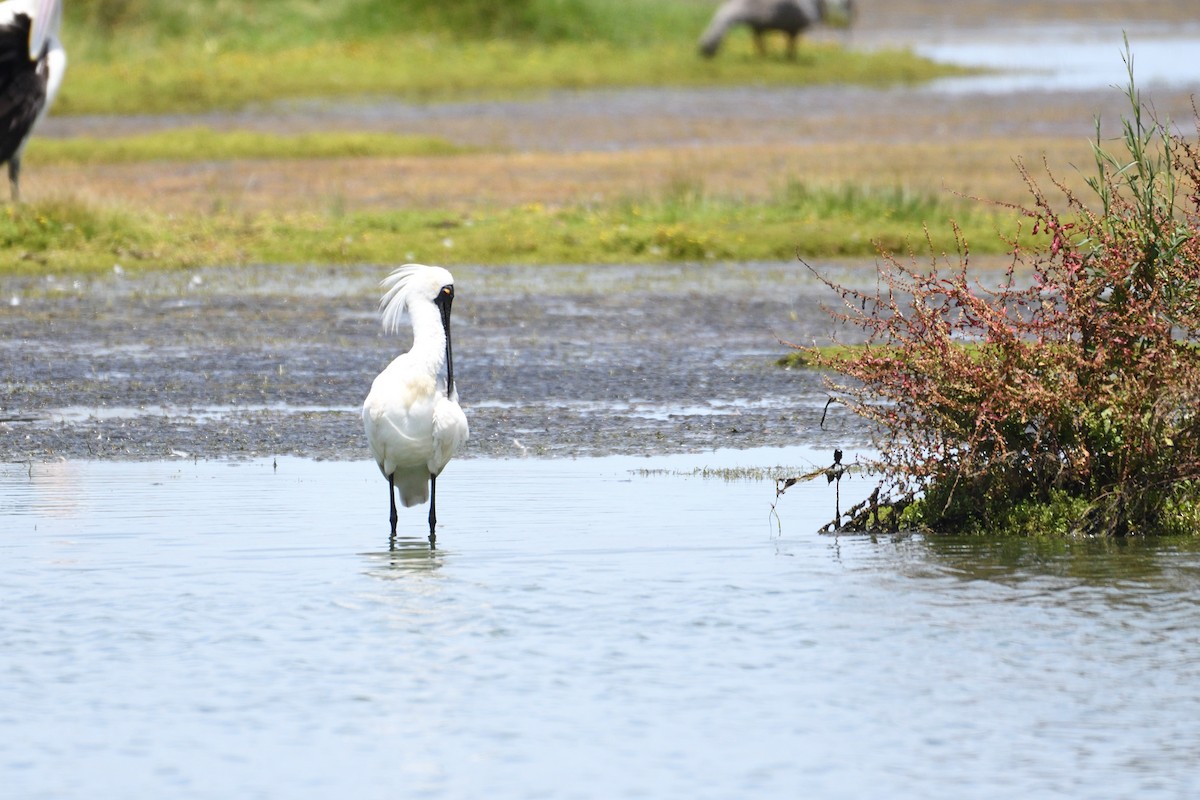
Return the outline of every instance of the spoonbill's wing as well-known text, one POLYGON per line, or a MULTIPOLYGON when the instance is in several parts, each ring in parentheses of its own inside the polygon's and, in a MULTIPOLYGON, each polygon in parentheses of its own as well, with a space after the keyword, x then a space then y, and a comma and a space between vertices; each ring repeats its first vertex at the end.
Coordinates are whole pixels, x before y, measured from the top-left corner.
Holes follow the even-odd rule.
POLYGON ((30 33, 29 54, 31 60, 37 60, 40 56, 46 41, 52 33, 56 33, 61 21, 61 9, 60 0, 33 0, 33 16, 30 33))
POLYGON ((430 472, 435 475, 440 474, 451 458, 459 452, 469 436, 469 427, 464 413, 458 403, 442 395, 435 403, 433 414, 433 454, 429 461, 430 472))

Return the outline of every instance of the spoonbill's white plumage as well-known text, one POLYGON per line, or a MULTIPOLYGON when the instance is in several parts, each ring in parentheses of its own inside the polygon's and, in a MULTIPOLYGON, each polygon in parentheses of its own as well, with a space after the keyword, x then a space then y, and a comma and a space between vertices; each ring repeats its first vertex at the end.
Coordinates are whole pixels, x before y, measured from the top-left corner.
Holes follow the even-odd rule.
POLYGON ((66 53, 59 39, 62 11, 60 0, 6 0, 0 3, 0 163, 7 161, 12 198, 19 201, 19 183, 22 154, 34 127, 48 111, 61 85, 66 67, 66 53))
POLYGON ((442 267, 408 264, 394 270, 380 285, 385 291, 380 306, 383 327, 387 332, 397 332, 406 311, 412 323, 413 341, 411 349, 393 360, 375 379, 363 407, 363 422, 371 452, 389 485, 391 533, 395 536, 398 516, 395 501, 396 489, 405 508, 429 501, 429 541, 436 541, 436 478, 467 440, 469 431, 466 418, 459 404, 454 378, 450 328, 451 307, 454 296, 453 276, 442 267), (445 367, 445 380, 440 374, 445 367))

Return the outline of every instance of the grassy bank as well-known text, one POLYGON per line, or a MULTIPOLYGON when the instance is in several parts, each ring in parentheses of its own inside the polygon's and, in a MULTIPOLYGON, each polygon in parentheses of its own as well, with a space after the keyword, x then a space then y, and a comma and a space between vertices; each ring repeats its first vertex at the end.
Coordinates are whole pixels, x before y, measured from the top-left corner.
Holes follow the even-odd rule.
MULTIPOLYGON (((984 253, 1002 249, 994 231, 1013 226, 1002 212, 897 192, 868 192, 855 188, 813 190, 798 185, 787 188, 765 203, 752 203, 702 196, 683 187, 663 196, 622 200, 601 205, 548 208, 535 203, 509 208, 480 209, 469 214, 431 210, 407 210, 348 213, 293 212, 170 214, 60 200, 8 208, 0 217, 0 274, 110 271, 117 263, 126 270, 183 268, 244 263, 396 263, 413 260, 452 265, 458 263, 644 263, 676 261, 790 259, 801 253, 808 257, 872 255, 877 245, 900 251, 925 248, 916 231, 925 221, 955 217, 984 253)), ((937 249, 955 247, 951 235, 934 240, 937 249)))
MULTIPOLYGON (((746 188, 740 152, 729 165, 689 153, 572 154, 567 165, 553 155, 516 162, 431 137, 331 131, 297 134, 182 128, 114 138, 34 139, 26 160, 33 203, 0 213, 0 272, 153 269, 241 263, 391 263, 412 259, 446 263, 636 262, 872 254, 876 244, 903 250, 924 224, 956 217, 985 250, 995 238, 995 212, 909 190, 881 188, 879 183, 910 186, 885 153, 886 169, 870 169, 871 185, 837 173, 837 187, 825 180, 773 189, 746 188), (713 190, 670 177, 703 175, 713 190), (35 180, 47 174, 55 194, 39 193, 35 180)), ((65 36, 72 62, 54 113, 168 113, 240 108, 287 99, 389 95, 421 100, 508 95, 533 91, 621 86, 852 83, 876 85, 921 81, 954 71, 904 52, 852 52, 828 40, 806 40, 796 61, 754 55, 745 30, 731 37, 718 59, 700 59, 694 46, 712 11, 712 3, 693 0, 357 0, 230 2, 226 0, 79 0, 68 5, 65 36)), ((811 173, 771 161, 771 187, 778 176, 811 173)))
POLYGON ((284 0, 237 4, 211 1, 183 4, 152 0, 71 3, 64 37, 71 55, 69 72, 54 110, 61 114, 189 112, 237 108, 286 99, 385 95, 417 100, 506 95, 540 90, 657 85, 695 86, 699 85, 855 83, 877 85, 922 81, 957 71, 902 51, 853 52, 829 43, 809 43, 795 62, 752 55, 747 36, 734 36, 719 59, 699 59, 694 44, 712 8, 683 0, 650 3, 613 0, 572 0, 454 4, 344 0, 318 4, 284 0))
POLYGON ((102 55, 117 50, 142 52, 193 39, 218 47, 268 52, 335 39, 380 39, 417 32, 468 40, 503 38, 538 43, 593 40, 633 46, 678 38, 705 24, 713 4, 704 0, 454 0, 323 0, 319 3, 302 0, 257 0, 253 2, 207 0, 179 3, 168 0, 74 0, 66 8, 68 28, 79 33, 82 45, 102 55))
POLYGON ((493 97, 548 90, 643 86, 772 85, 855 83, 870 85, 914 83, 953 73, 955 69, 935 64, 905 51, 852 52, 832 45, 811 45, 798 63, 756 57, 745 42, 735 42, 720 60, 700 61, 690 43, 665 44, 651 48, 632 48, 604 43, 566 43, 534 47, 508 40, 466 43, 432 37, 407 37, 393 41, 329 42, 265 53, 246 51, 208 51, 202 46, 182 46, 176 51, 95 62, 74 57, 54 112, 63 114, 199 112, 216 109, 234 109, 281 100, 357 96, 389 96, 421 101, 466 97, 493 97))

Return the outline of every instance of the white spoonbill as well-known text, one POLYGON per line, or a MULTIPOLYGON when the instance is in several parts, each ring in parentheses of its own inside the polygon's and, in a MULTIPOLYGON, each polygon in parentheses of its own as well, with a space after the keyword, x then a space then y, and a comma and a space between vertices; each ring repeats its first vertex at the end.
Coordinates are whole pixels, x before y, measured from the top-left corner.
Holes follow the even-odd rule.
POLYGON ((50 108, 62 82, 66 66, 66 53, 58 37, 61 24, 62 10, 59 0, 7 0, 0 3, 0 163, 7 161, 12 197, 14 202, 19 200, 19 181, 22 155, 32 130, 50 108))
POLYGON ((436 540, 436 478, 468 438, 468 422, 459 404, 454 378, 450 329, 451 306, 454 296, 453 276, 443 267, 407 264, 395 269, 380 285, 385 291, 379 307, 385 332, 397 332, 406 310, 412 322, 413 342, 410 350, 396 358, 376 377, 363 406, 363 423, 370 448, 389 487, 391 532, 394 537, 398 518, 395 499, 396 488, 406 508, 429 500, 429 540, 432 546, 436 540), (447 372, 444 382, 440 375, 444 365, 447 372))

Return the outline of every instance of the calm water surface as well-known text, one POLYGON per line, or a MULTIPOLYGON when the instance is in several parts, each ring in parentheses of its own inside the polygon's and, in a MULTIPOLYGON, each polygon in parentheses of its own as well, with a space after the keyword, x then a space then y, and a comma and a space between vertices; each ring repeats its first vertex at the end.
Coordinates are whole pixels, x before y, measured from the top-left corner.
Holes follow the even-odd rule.
MULTIPOLYGON (((1126 32, 1116 27, 1051 26, 998 37, 955 36, 945 41, 918 44, 916 51, 932 60, 992 70, 986 75, 936 80, 928 88, 933 91, 976 92, 991 94, 1037 91, 1085 91, 1127 87, 1128 68, 1124 60, 1126 32)), ((1194 24, 1185 30, 1148 35, 1132 34, 1128 39, 1138 86, 1185 88, 1200 86, 1200 32, 1194 24)))
MULTIPOLYGON (((667 798, 833 798, 1196 797, 1200 791, 1200 555, 1175 543, 1053 544, 818 536, 814 531, 831 513, 833 497, 824 483, 793 488, 771 517, 772 483, 701 478, 694 467, 823 463, 825 454, 786 449, 643 459, 465 460, 453 464, 440 484, 441 546, 432 554, 421 538, 423 510, 408 510, 400 522, 413 535, 388 551, 385 488, 370 462, 84 463, 0 466, 0 795, 17 798, 667 798)), ((858 479, 843 486, 844 504, 870 487, 858 479)))

